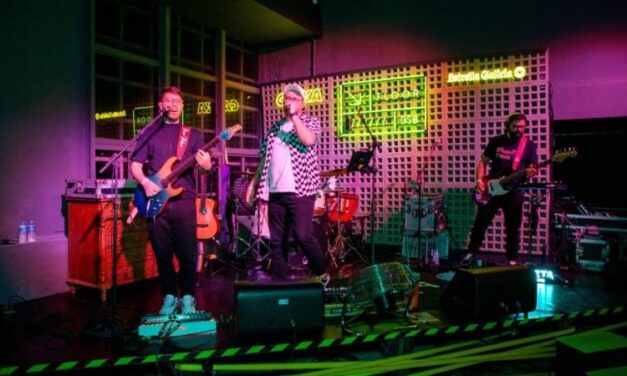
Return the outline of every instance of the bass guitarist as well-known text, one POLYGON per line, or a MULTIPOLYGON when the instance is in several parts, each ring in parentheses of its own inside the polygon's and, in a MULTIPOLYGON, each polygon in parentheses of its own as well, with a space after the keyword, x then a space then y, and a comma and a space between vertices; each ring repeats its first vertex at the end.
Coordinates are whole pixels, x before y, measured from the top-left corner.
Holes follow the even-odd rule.
POLYGON ((486 178, 495 179, 511 175, 516 172, 524 171, 518 181, 509 182, 505 188, 507 193, 491 197, 484 203, 479 203, 477 209, 468 244, 468 252, 462 260, 462 266, 469 266, 475 257, 484 239, 486 230, 500 207, 503 211, 505 224, 506 242, 506 255, 509 265, 516 265, 517 261, 519 244, 519 229, 522 222, 522 211, 525 192, 515 189, 516 185, 537 174, 535 166, 538 162, 536 144, 525 136, 525 131, 528 124, 526 116, 518 111, 510 114, 505 122, 505 133, 491 138, 488 143, 476 166, 476 181, 475 189, 478 195, 485 193, 488 189, 486 178), (487 174, 488 164, 490 168, 489 175, 487 174))
MULTIPOLYGON (((182 193, 172 197, 156 216, 148 219, 148 229, 153 250, 155 254, 162 291, 164 296, 160 314, 174 314, 180 308, 182 313, 187 314, 196 312, 195 295, 197 250, 196 227, 194 166, 185 170, 171 186, 183 189, 182 193), (175 255, 179 262, 179 282, 178 286, 173 259, 175 255), (181 298, 179 300, 179 286, 181 298)), ((153 197, 163 189, 147 176, 153 176, 173 155, 180 161, 193 156, 200 167, 207 170, 212 167, 211 156, 203 150, 203 139, 199 130, 184 126, 181 122, 183 107, 183 93, 176 87, 166 87, 161 90, 158 107, 164 114, 161 124, 152 132, 148 132, 139 139, 136 148, 131 157, 131 171, 134 178, 138 181, 147 197, 153 197), (144 164, 147 170, 144 174, 144 164)))

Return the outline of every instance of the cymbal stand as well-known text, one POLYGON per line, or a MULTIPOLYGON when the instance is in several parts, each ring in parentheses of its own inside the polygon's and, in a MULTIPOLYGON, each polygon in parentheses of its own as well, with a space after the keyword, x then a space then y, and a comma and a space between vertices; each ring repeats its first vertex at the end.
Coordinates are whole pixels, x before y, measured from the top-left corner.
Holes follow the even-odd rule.
POLYGON ((372 183, 371 184, 371 189, 370 222, 370 238, 371 256, 370 263, 375 265, 375 240, 374 227, 376 208, 375 182, 378 170, 377 165, 377 151, 381 152, 381 144, 375 135, 371 130, 363 115, 361 108, 357 107, 357 115, 369 134, 371 139, 371 142, 369 148, 372 152, 371 165, 367 168, 371 174, 372 183))

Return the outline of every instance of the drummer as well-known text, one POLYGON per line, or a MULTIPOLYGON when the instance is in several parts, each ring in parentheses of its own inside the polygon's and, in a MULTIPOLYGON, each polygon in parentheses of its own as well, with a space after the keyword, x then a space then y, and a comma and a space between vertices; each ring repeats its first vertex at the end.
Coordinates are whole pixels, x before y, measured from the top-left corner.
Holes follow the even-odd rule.
POLYGON ((303 250, 309 261, 308 265, 312 272, 316 276, 326 285, 330 278, 325 269, 323 252, 314 236, 312 219, 315 199, 320 185, 320 175, 317 152, 321 130, 318 118, 304 113, 305 90, 297 84, 288 84, 283 89, 284 98, 283 117, 271 126, 263 143, 260 152, 262 159, 255 177, 255 185, 246 199, 251 203, 255 197, 268 202, 268 217, 270 233, 270 262, 269 271, 274 279, 287 279, 289 267, 286 260, 288 239, 291 231, 297 246, 303 250))

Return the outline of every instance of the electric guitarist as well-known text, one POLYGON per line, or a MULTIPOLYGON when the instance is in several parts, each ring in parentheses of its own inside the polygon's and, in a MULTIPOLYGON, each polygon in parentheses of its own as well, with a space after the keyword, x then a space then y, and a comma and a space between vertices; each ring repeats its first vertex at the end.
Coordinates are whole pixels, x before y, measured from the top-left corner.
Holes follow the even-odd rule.
POLYGON ((174 156, 180 161, 192 158, 196 163, 183 171, 171 185, 174 189, 183 188, 181 193, 169 198, 168 202, 160 211, 158 215, 148 219, 148 228, 152 247, 155 254, 164 299, 159 314, 173 314, 180 308, 182 313, 188 314, 196 312, 195 296, 197 249, 196 233, 195 188, 193 169, 197 165, 207 170, 212 167, 210 154, 202 149, 204 143, 200 131, 193 128, 186 127, 180 122, 183 109, 183 94, 177 87, 167 87, 161 90, 158 107, 164 114, 161 124, 152 132, 148 132, 139 139, 131 158, 131 171, 148 198, 159 193, 163 189, 157 183, 149 178, 153 176, 174 156), (177 256, 179 263, 178 283, 172 256, 177 256))
POLYGON ((522 222, 522 212, 524 197, 524 192, 511 188, 525 180, 536 175, 537 171, 535 167, 538 163, 537 150, 535 143, 526 137, 525 132, 528 122, 526 116, 518 111, 510 114, 505 122, 505 133, 490 139, 475 169, 477 182, 474 189, 481 193, 487 190, 485 177, 497 178, 509 175, 516 172, 520 172, 518 181, 512 181, 507 193, 492 197, 484 204, 478 205, 468 244, 468 253, 462 261, 462 265, 471 263, 479 249, 484 239, 486 230, 499 209, 503 210, 505 222, 506 244, 506 256, 510 265, 515 265, 517 261, 519 244, 519 229, 522 222), (488 175, 488 165, 490 170, 488 175))

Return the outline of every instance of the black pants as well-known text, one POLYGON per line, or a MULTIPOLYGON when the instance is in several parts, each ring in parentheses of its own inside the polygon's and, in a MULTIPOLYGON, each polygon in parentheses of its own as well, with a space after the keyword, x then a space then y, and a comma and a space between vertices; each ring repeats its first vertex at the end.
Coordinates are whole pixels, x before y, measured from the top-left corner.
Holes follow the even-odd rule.
POLYGON ((270 273, 274 276, 282 279, 286 278, 289 268, 285 257, 286 249, 290 234, 293 234, 296 245, 300 247, 308 258, 310 269, 314 275, 322 275, 325 271, 323 253, 313 234, 313 211, 315 196, 298 197, 293 193, 271 193, 269 198, 268 211, 268 216, 270 235, 270 273))
POLYGON ((506 255, 509 260, 516 260, 518 255, 519 241, 519 229, 522 222, 522 212, 524 197, 524 193, 515 191, 501 196, 492 197, 486 205, 478 205, 472 229, 468 246, 468 252, 476 254, 480 247, 484 239, 486 230, 500 207, 503 211, 505 223, 506 241, 506 255))
POLYGON ((172 258, 175 254, 179 262, 179 284, 182 295, 194 295, 196 279, 197 246, 196 233, 195 201, 191 199, 175 199, 169 201, 165 207, 155 219, 149 222, 148 226, 150 238, 156 259, 163 294, 178 295, 176 274, 172 258))

